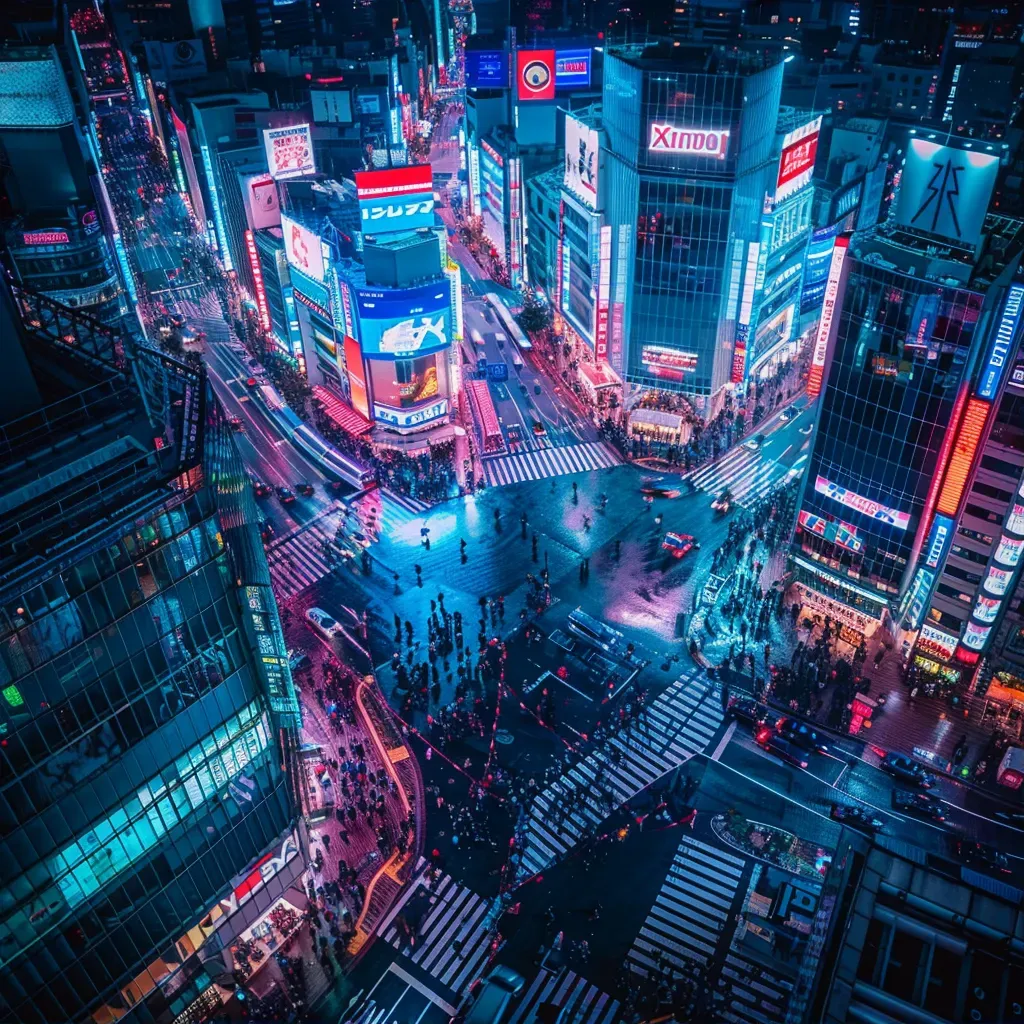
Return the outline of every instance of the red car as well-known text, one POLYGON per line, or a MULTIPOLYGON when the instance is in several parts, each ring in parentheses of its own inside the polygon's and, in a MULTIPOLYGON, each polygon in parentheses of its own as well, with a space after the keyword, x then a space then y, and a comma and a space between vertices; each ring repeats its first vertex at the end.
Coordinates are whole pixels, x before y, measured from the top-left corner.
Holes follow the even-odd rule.
POLYGON ((676 559, 681 559, 692 550, 700 547, 693 536, 668 532, 663 541, 661 547, 666 550, 676 559))

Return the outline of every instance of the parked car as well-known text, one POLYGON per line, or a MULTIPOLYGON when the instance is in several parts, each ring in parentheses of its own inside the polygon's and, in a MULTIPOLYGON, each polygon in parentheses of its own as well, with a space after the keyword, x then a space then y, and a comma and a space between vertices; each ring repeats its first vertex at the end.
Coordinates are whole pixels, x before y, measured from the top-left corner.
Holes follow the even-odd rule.
POLYGON ((903 755, 889 754, 882 761, 880 765, 881 770, 902 781, 911 783, 925 789, 933 787, 936 783, 936 778, 927 771, 924 765, 903 755))
POLYGON ((313 630, 329 640, 341 632, 342 628, 338 622, 324 610, 315 606, 307 609, 305 613, 306 620, 313 630))
POLYGON ((891 802, 894 809, 903 813, 925 818, 938 822, 946 821, 945 807, 937 797, 920 791, 916 792, 901 790, 893 791, 891 802))
POLYGON ((763 722, 769 709, 752 698, 731 698, 727 708, 727 713, 738 720, 755 726, 763 722))
POLYGON ((278 497, 282 504, 288 505, 292 503, 297 499, 293 491, 287 487, 283 486, 279 486, 275 488, 278 497))
POLYGON ((775 724, 779 734, 798 746, 805 750, 823 753, 828 753, 828 745, 824 742, 823 738, 805 723, 791 717, 783 717, 775 724))
POLYGON ((833 803, 831 807, 831 817, 841 823, 873 835, 884 830, 884 822, 873 814, 869 809, 862 806, 833 803))
POLYGON ((773 729, 765 724, 757 731, 755 738, 759 745, 765 750, 775 755, 790 765, 803 769, 808 768, 807 752, 803 750, 780 735, 773 729))
POLYGON ((1002 874, 1010 874, 1012 870, 1007 855, 995 848, 982 842, 960 839, 955 843, 954 850, 956 858, 969 867, 988 872, 994 872, 1002 874))
POLYGON ((512 1003, 522 991, 525 985, 524 979, 514 971, 502 965, 496 965, 480 984, 474 1000, 463 1016, 463 1024, 501 1024, 506 1019, 512 1003))
POLYGON ((300 495, 304 497, 312 497, 314 493, 314 489, 313 485, 307 482, 300 482, 295 485, 295 491, 300 495))

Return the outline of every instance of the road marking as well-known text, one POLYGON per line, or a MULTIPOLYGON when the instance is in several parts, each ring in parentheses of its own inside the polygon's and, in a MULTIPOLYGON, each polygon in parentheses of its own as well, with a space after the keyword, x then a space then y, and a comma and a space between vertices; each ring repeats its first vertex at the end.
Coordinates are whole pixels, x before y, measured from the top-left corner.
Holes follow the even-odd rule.
POLYGON ((434 1004, 442 1009, 451 1016, 457 1015, 457 1009, 448 1003, 409 973, 393 962, 389 969, 413 989, 430 1000, 434 1004))
POLYGON ((710 756, 711 760, 718 761, 737 730, 738 726, 738 722, 734 719, 727 729, 724 735, 712 754, 710 756))

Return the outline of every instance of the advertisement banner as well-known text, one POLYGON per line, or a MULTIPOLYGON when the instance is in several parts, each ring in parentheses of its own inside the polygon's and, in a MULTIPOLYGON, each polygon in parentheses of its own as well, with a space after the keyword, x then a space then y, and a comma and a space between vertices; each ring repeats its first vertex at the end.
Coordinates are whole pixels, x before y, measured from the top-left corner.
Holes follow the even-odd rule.
POLYGON ((502 50, 488 50, 484 51, 466 50, 464 55, 465 61, 465 83, 468 88, 508 88, 508 65, 506 52, 502 50))
POLYGON ((349 379, 351 405, 367 419, 371 419, 362 355, 358 342, 346 334, 343 348, 347 374, 349 379))
POLYGON ((592 50, 588 48, 575 50, 557 50, 555 58, 555 83, 557 89, 582 88, 588 88, 591 82, 592 50))
POLYGON ((807 531, 849 550, 855 552, 862 551, 863 543, 858 535, 855 527, 842 521, 830 521, 801 509, 798 516, 800 526, 807 531))
POLYGON ((550 100, 555 99, 555 68, 556 54, 554 50, 519 50, 516 54, 517 80, 517 97, 520 102, 550 100))
POLYGON ((818 117, 806 124, 786 134, 783 139, 775 195, 776 202, 780 201, 810 183, 815 165, 818 141, 822 118, 818 117))
POLYGON ((596 208, 597 203, 599 147, 598 132, 567 113, 565 121, 565 161, 564 184, 567 189, 588 205, 596 208))
POLYGON ((906 530, 909 526, 910 516, 859 495, 818 475, 815 482, 815 491, 856 511, 901 530, 906 530))
POLYGON ((431 165, 427 164, 355 173, 362 229, 366 233, 382 233, 411 230, 434 226, 434 195, 431 165))
POLYGON ((351 89, 326 89, 322 90, 310 89, 310 97, 314 122, 319 124, 328 123, 350 124, 354 121, 351 89))
POLYGON ((374 419, 396 427, 407 428, 424 425, 448 414, 448 399, 441 399, 423 408, 409 410, 405 409, 396 409, 375 403, 373 408, 374 419))
POLYGON ((22 233, 22 245, 27 246, 51 246, 69 244, 70 240, 67 231, 62 229, 39 230, 22 233))
POLYGON ((245 238, 247 253, 256 291, 256 302, 261 326, 264 331, 269 333, 272 327, 259 256, 252 230, 245 230, 245 238))
POLYGON ((704 130, 689 128, 680 128, 670 124, 652 122, 649 126, 648 152, 664 152, 712 157, 722 160, 726 158, 730 134, 730 130, 704 130))
POLYGON ((923 231, 972 248, 978 243, 984 218, 994 186, 1000 160, 994 155, 959 149, 916 138, 911 140, 903 168, 895 221, 908 229, 923 231))
POLYGON ((447 346, 450 340, 449 321, 451 303, 450 290, 446 281, 439 284, 401 291, 380 292, 369 289, 356 289, 356 304, 359 312, 360 342, 364 356, 400 359, 436 351, 447 346))
POLYGON ((824 300, 813 350, 807 385, 807 395, 812 398, 820 395, 823 386, 825 366, 828 353, 838 328, 838 315, 840 311, 845 290, 846 275, 844 271, 849 243, 849 236, 839 236, 834 242, 828 278, 826 282, 824 300))
POLYGON ((953 657, 956 645, 956 638, 926 623, 921 628, 919 637, 918 646, 923 647, 945 659, 953 657))
POLYGON ((926 549, 925 565, 931 569, 937 569, 942 563, 952 541, 955 530, 955 522, 947 516, 937 514, 934 519, 929 534, 926 549))
POLYGON ((595 335, 595 349, 598 360, 603 363, 607 360, 608 348, 609 310, 610 303, 612 230, 611 225, 603 225, 600 232, 599 269, 597 313, 595 335))
POLYGON ((276 181, 314 173, 315 167, 309 123, 280 128, 265 129, 263 133, 266 152, 271 175, 276 181))
POLYGON ((282 215, 281 224, 284 240, 286 257, 290 265, 322 284, 325 280, 325 270, 320 240, 314 233, 286 215, 282 215))
POLYGON ((971 651, 981 651, 984 646, 992 630, 992 626, 980 626, 972 622, 968 622, 965 629, 963 639, 963 645, 971 651))
POLYGON ((281 225, 281 213, 276 182, 267 174, 256 175, 240 176, 243 198, 246 204, 250 228, 256 230, 281 225))
POLYGON ((206 58, 200 39, 190 39, 173 42, 148 41, 143 44, 152 79, 156 82, 164 84, 202 76, 208 72, 206 58))
POLYGON ((689 374, 695 374, 698 361, 697 353, 677 350, 657 345, 644 345, 641 350, 641 362, 652 376, 660 377, 668 380, 681 381, 689 374))
POLYGON ((995 336, 990 346, 985 364, 982 371, 976 393, 979 398, 994 399, 1007 366, 1013 357, 1015 349, 1014 342, 1021 319, 1022 305, 1024 301, 1024 286, 1015 284, 1010 287, 998 322, 995 336))

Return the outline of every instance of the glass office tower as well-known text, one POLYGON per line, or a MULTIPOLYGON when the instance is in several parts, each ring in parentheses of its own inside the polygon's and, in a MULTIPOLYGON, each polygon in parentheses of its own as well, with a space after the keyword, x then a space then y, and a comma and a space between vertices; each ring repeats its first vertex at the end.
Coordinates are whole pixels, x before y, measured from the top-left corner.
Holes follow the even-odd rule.
POLYGON ((604 58, 603 119, 608 149, 602 186, 607 218, 613 229, 609 363, 625 380, 639 388, 671 391, 687 395, 699 410, 708 414, 711 395, 722 395, 731 378, 740 302, 739 283, 744 251, 760 242, 764 197, 774 189, 778 166, 772 159, 782 82, 781 55, 749 53, 702 44, 613 47, 604 58))
POLYGON ((809 610, 842 623, 851 644, 883 625, 893 634, 909 638, 920 627, 942 551, 932 552, 936 530, 956 516, 991 402, 982 393, 983 356, 996 343, 1014 259, 1007 265, 1006 239, 990 236, 982 255, 927 252, 927 243, 898 232, 878 232, 837 239, 807 386, 810 395, 821 393, 819 416, 805 478, 791 560, 801 597, 809 610))
POLYGON ((299 718, 250 489, 225 418, 201 369, 131 345, 128 338, 33 293, 0 288, 0 345, 5 373, 0 383, 0 802, 0 1020, 20 1024, 115 1020, 167 1024, 186 1011, 191 1020, 232 993, 233 983, 222 951, 256 904, 237 880, 270 850, 294 876, 301 861, 293 832, 298 804, 289 770, 299 718))

